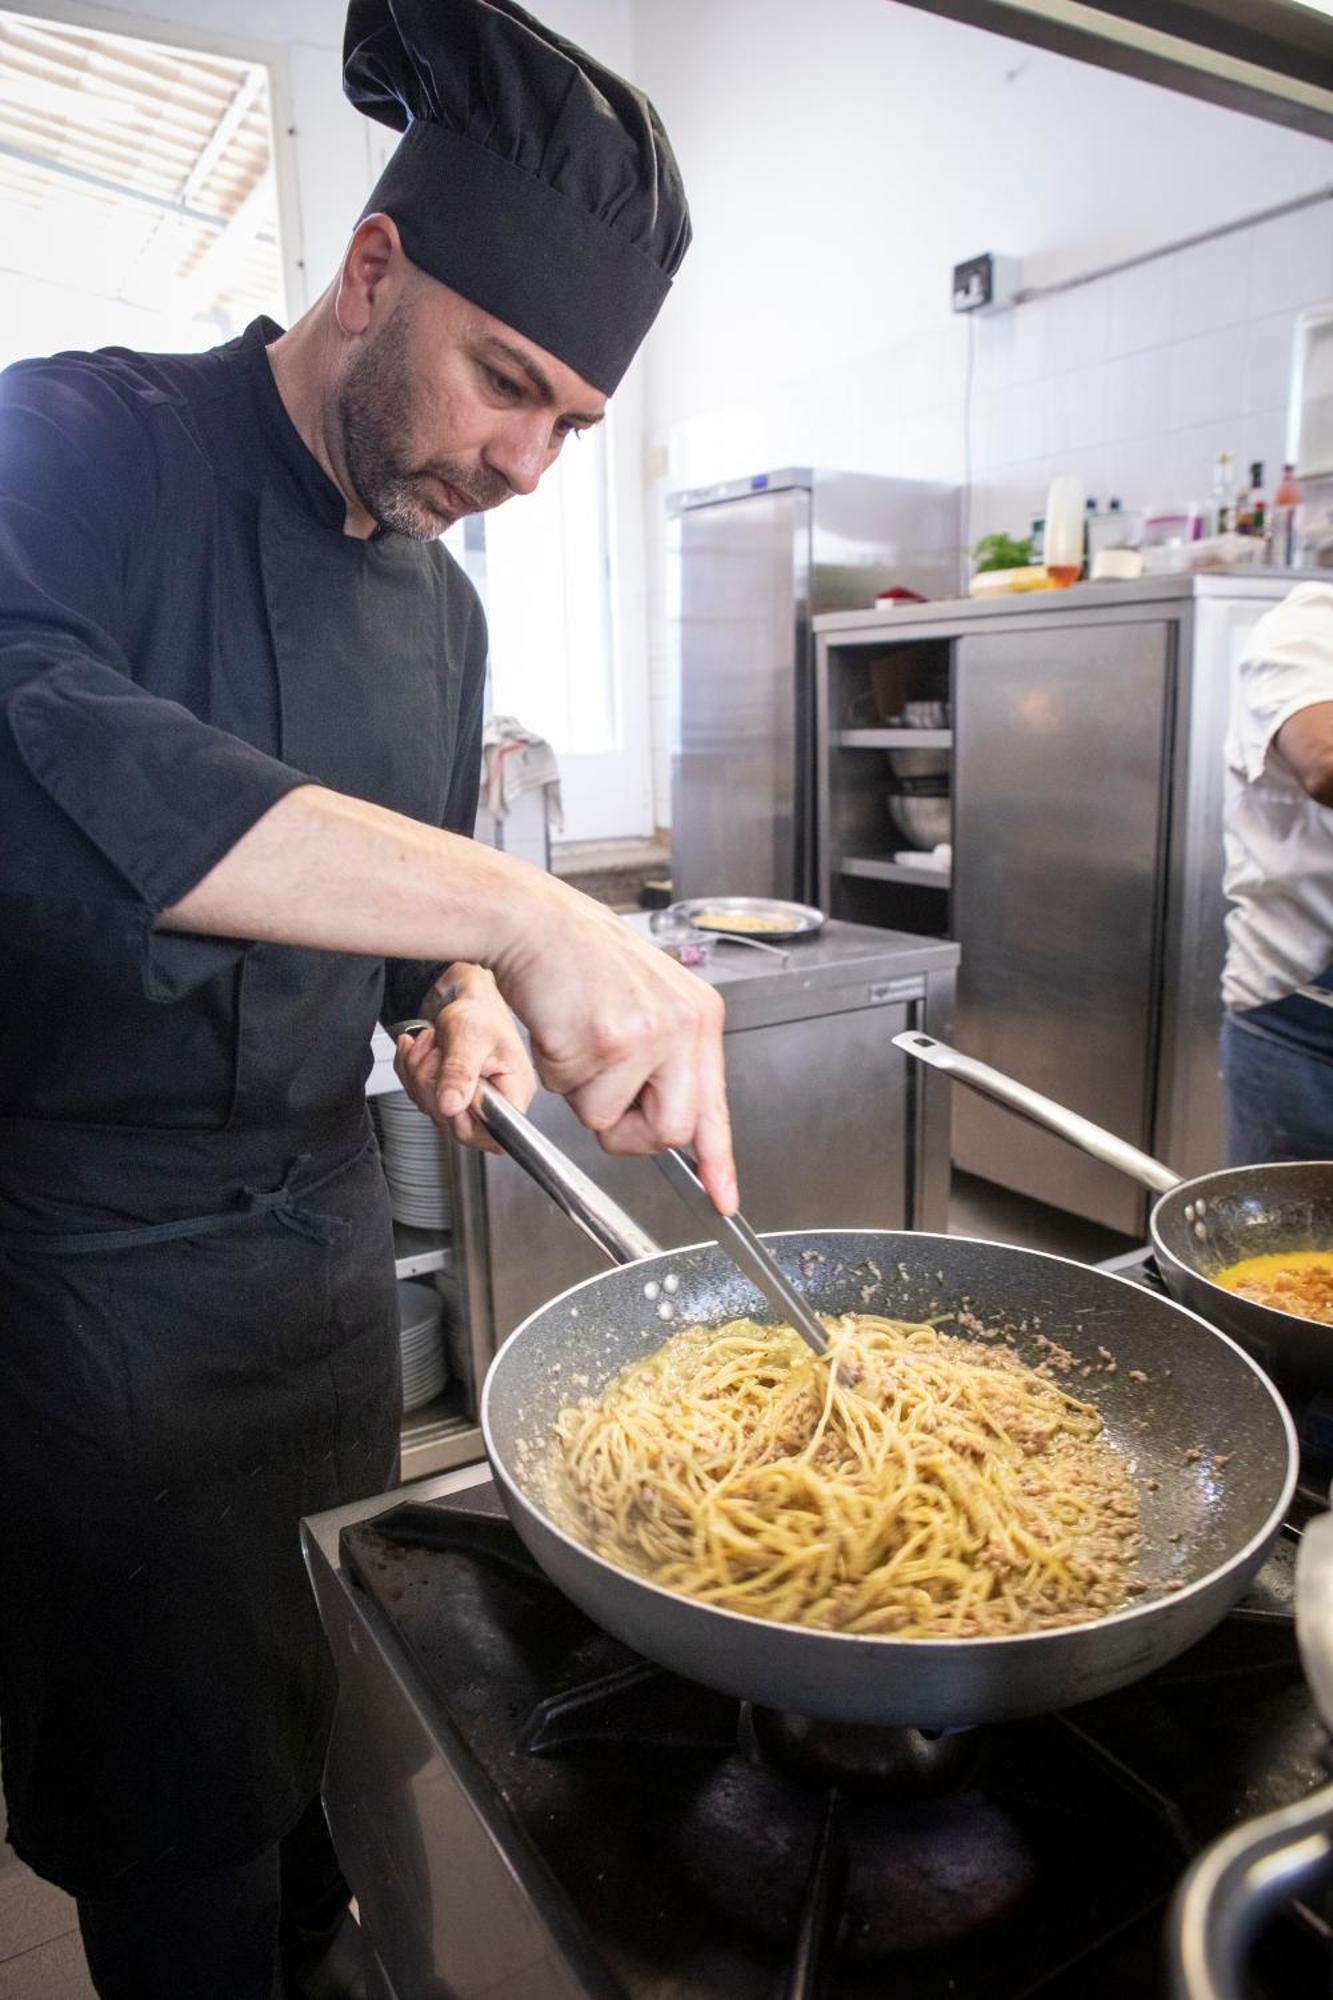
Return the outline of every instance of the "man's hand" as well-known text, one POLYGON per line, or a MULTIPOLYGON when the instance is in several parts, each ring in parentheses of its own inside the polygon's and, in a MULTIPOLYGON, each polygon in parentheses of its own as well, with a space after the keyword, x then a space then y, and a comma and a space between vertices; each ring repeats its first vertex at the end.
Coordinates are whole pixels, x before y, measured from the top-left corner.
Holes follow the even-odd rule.
POLYGON ((537 1078, 522 1038, 490 972, 478 966, 456 963, 443 975, 422 1011, 433 1020, 433 1027, 414 1036, 398 1037, 394 1067, 401 1083, 418 1107, 462 1144, 492 1152, 501 1151, 471 1108, 481 1081, 486 1080, 520 1111, 526 1111, 537 1089, 537 1078))
POLYGON ((733 1213, 738 1200, 723 1062, 724 1004, 715 990, 632 930, 604 907, 553 882, 549 935, 538 912, 519 940, 492 960, 500 989, 529 1029, 537 1072, 546 1086, 565 1095, 580 1120, 611 1154, 640 1154, 692 1145, 705 1186, 720 1212, 733 1213))

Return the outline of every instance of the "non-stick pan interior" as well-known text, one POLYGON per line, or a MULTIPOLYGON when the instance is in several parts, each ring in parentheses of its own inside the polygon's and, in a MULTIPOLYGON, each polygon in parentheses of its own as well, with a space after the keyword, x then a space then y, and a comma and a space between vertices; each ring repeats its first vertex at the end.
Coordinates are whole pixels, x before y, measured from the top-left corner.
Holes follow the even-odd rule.
MULTIPOLYGON (((969 1239, 894 1232, 815 1231, 766 1237, 786 1272, 822 1313, 866 1311, 909 1320, 942 1319, 970 1339, 978 1322, 1034 1367, 1051 1359, 1050 1341, 1074 1356, 1072 1369, 1057 1378, 1100 1410, 1110 1436, 1141 1476, 1145 1550, 1140 1567, 1153 1597, 1213 1573, 1250 1544, 1281 1506, 1290 1476, 1289 1434, 1273 1390, 1248 1356, 1182 1308, 1133 1284, 1058 1257, 969 1239)), ((511 1337, 494 1364, 486 1388, 488 1440, 512 1481, 541 1509, 554 1419, 561 1406, 597 1390, 613 1373, 686 1325, 744 1316, 771 1320, 772 1312, 715 1246, 678 1251, 589 1280, 545 1307, 511 1337), (668 1300, 675 1316, 667 1323, 658 1314, 668 1300)))
POLYGON ((1208 1279, 1232 1264, 1254 1256, 1295 1251, 1323 1251, 1333 1257, 1333 1161, 1280 1163, 1224 1170, 1190 1182, 1162 1198, 1155 1212, 1154 1226, 1165 1247, 1186 1266, 1208 1279))

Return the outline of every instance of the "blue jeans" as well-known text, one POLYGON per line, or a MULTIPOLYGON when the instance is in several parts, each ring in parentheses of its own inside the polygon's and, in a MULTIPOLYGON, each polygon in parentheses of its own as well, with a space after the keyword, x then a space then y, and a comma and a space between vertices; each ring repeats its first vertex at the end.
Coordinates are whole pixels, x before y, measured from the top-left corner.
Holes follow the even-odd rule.
POLYGON ((1284 1040, 1239 1012, 1225 1016, 1221 1037, 1221 1057, 1226 1099, 1228 1161, 1232 1166, 1287 1160, 1333 1159, 1333 1059, 1284 1040))

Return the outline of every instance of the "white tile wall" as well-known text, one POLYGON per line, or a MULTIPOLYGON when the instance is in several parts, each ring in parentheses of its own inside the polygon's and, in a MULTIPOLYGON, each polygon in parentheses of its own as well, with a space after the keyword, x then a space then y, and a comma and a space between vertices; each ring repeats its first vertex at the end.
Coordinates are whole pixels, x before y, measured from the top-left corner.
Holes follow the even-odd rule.
POLYGON ((1327 203, 1323 203, 1277 219, 1255 230, 1251 271, 1251 309, 1254 314, 1297 308, 1326 296, 1333 287, 1333 228, 1327 203))
POLYGON ((1246 327, 1234 325, 1175 341, 1170 349, 1171 387, 1171 430, 1178 431, 1206 423, 1226 424, 1242 409, 1246 348, 1246 327))
POLYGON ((1243 230, 1189 249, 1166 261, 1145 267, 1160 274, 1169 262, 1174 285, 1173 338, 1180 340, 1230 326, 1246 318, 1249 307, 1253 231, 1243 230))
POLYGON ((699 414, 648 442, 666 448, 668 473, 646 490, 656 818, 668 825, 672 654, 664 579, 666 492, 792 462, 961 481, 971 448, 970 540, 999 528, 1021 536, 1042 508, 1049 479, 1058 470, 1080 470, 1088 493, 1132 507, 1151 501, 1206 497, 1217 451, 1230 449, 1241 477, 1253 458, 1263 458, 1270 488, 1280 468, 1294 321, 1301 307, 1333 299, 1333 203, 1324 203, 968 324, 952 318, 934 332, 826 358, 818 370, 790 383, 784 396, 699 414), (965 401, 969 339, 973 343, 971 411, 965 401))

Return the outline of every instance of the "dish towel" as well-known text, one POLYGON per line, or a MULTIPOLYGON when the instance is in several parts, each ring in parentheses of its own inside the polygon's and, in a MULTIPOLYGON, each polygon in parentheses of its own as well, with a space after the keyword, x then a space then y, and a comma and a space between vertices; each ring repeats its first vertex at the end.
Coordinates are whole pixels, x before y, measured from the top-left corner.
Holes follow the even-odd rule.
POLYGON ((548 830, 558 835, 564 828, 559 771, 556 755, 547 741, 526 728, 516 717, 493 714, 483 725, 483 787, 485 803, 497 820, 503 820, 521 793, 542 789, 548 830))

